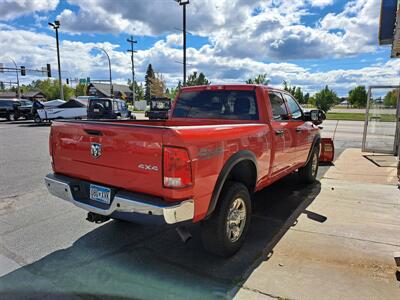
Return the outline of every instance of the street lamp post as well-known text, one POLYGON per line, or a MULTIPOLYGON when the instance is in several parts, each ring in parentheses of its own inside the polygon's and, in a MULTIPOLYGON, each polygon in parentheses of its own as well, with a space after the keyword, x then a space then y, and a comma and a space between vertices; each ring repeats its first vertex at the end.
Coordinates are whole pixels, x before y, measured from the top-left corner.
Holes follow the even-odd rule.
POLYGON ((186 5, 190 4, 189 3, 189 0, 175 0, 179 5, 183 7, 183 85, 186 86, 186 5))
POLYGON ((17 84, 17 96, 19 100, 21 98, 21 94, 19 80, 18 68, 16 63, 15 60, 10 57, 9 58, 13 63, 15 67, 16 74, 17 84))
POLYGON ((60 58, 59 45, 59 41, 58 30, 60 26, 60 21, 56 20, 55 21, 54 23, 50 23, 50 21, 48 24, 55 29, 56 37, 57 54, 58 64, 59 85, 60 87, 60 96, 61 100, 64 100, 63 88, 61 74, 60 58))
POLYGON ((107 57, 109 66, 109 74, 110 90, 110 95, 113 99, 114 97, 113 89, 112 78, 111 61, 109 56, 106 50, 102 48, 98 47, 95 48, 98 49, 104 52, 107 57))

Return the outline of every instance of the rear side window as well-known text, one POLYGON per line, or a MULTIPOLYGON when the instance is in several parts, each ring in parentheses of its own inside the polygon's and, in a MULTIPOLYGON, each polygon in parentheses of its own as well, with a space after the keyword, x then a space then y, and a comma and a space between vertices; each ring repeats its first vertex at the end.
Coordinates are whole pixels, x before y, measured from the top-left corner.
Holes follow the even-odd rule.
POLYGON ((269 95, 271 105, 273 114, 273 119, 276 120, 287 120, 288 116, 288 112, 283 99, 280 93, 272 92, 270 92, 269 95))
POLYGON ((175 108, 173 112, 173 117, 182 118, 205 119, 223 119, 246 120, 258 120, 259 118, 256 97, 254 91, 218 91, 202 90, 204 91, 182 92, 177 100, 175 108))
POLYGON ((99 99, 95 100, 91 100, 90 103, 90 107, 92 108, 96 108, 107 109, 107 110, 111 108, 111 102, 110 100, 106 100, 99 99))

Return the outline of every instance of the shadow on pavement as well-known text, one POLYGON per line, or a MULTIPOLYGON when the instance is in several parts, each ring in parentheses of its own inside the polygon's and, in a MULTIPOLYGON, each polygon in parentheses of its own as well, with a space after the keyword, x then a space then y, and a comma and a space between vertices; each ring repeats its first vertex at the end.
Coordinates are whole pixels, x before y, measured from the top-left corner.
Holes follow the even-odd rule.
MULTIPOLYGON (((83 236, 68 248, 56 251, 31 264, 18 269, 0 278, 0 299, 18 299, 22 298, 37 299, 89 298, 102 299, 199 299, 232 298, 240 286, 260 263, 271 255, 274 247, 321 191, 320 182, 307 187, 299 183, 296 175, 292 175, 263 190, 255 195, 252 223, 244 246, 238 254, 226 260, 206 253, 202 247, 200 238, 199 225, 193 225, 189 228, 193 234, 193 239, 186 244, 182 243, 174 229, 166 227, 151 227, 114 221, 110 221, 83 236)), ((319 215, 306 211, 313 216, 319 215)))

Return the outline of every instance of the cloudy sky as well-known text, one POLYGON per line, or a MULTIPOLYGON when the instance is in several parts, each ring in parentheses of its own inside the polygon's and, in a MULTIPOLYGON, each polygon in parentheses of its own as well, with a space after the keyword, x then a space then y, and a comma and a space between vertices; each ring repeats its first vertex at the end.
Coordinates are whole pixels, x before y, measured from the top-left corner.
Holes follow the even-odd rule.
MULTIPOLYGON (((356 0, 352 1, 336 0, 190 0, 187 10, 188 50, 188 71, 202 71, 214 83, 240 83, 260 73, 267 73, 273 86, 280 86, 285 80, 313 94, 327 83, 341 95, 346 95, 349 89, 356 85, 383 84, 399 84, 400 60, 390 60, 390 46, 379 46, 377 41, 380 0, 356 0)), ((60 19, 61 59, 63 78, 78 78, 107 79, 108 66, 104 55, 95 48, 102 47, 110 52, 114 79, 124 83, 131 75, 127 38, 132 34, 137 41, 135 58, 137 79, 142 82, 147 64, 152 63, 155 71, 163 73, 169 86, 174 86, 182 76, 182 32, 182 8, 173 0, 0 0, 0 62, 11 68, 9 57, 14 58, 18 65, 23 65, 29 68, 40 68, 51 62, 54 76, 56 72, 56 53, 54 33, 46 23, 60 19)), ((23 78, 24 83, 35 79, 34 73, 23 78)), ((7 80, 7 74, 0 74, 0 80, 7 80)))

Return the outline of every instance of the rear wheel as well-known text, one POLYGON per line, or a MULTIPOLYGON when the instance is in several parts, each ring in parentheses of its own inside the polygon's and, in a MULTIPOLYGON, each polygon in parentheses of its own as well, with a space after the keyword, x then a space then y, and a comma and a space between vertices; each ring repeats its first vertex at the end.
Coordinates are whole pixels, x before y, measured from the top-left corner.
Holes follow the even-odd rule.
POLYGON ((10 112, 7 117, 7 120, 10 121, 15 121, 16 120, 16 116, 14 112, 10 112))
POLYGON ((309 184, 315 182, 317 176, 319 165, 319 147, 315 146, 312 151, 311 157, 310 158, 307 164, 303 167, 299 169, 299 175, 304 183, 309 184))
POLYGON ((221 256, 228 257, 236 253, 242 245, 250 223, 251 215, 251 198, 248 189, 242 183, 234 182, 228 182, 225 185, 221 193, 216 209, 213 213, 210 218, 202 222, 201 229, 201 233, 203 244, 206 250, 214 254, 221 256))

